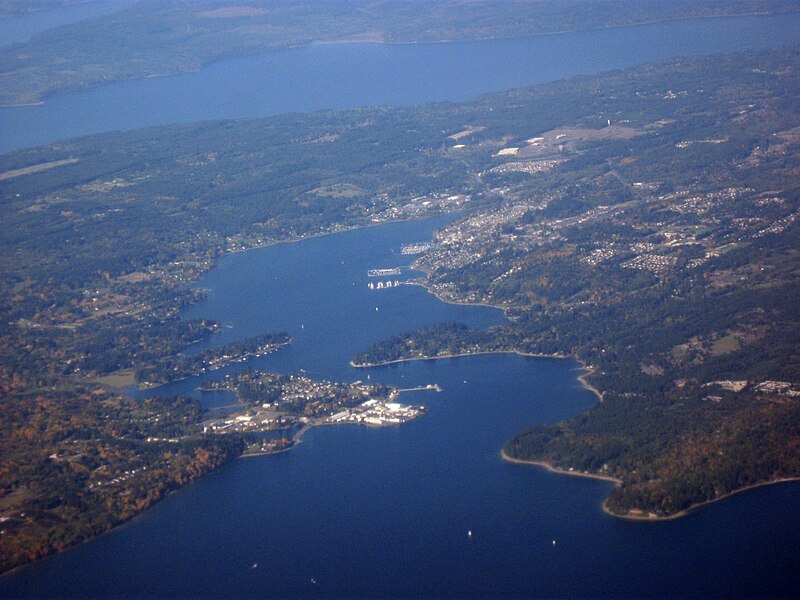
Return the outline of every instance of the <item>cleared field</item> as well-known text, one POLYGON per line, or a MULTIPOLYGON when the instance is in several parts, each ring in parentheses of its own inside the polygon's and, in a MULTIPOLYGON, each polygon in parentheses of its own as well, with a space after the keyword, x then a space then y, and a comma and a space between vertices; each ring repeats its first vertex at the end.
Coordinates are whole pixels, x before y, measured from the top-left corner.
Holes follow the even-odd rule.
POLYGON ((95 381, 99 384, 117 388, 122 387, 129 387, 136 384, 135 374, 133 369, 124 369, 96 379, 95 381))
POLYGON ((483 126, 470 126, 465 129, 461 131, 448 136, 448 139, 457 140, 461 139, 468 136, 481 131, 486 128, 483 126))
POLYGON ((0 181, 6 180, 25 175, 33 174, 61 166, 72 164, 79 162, 79 159, 75 158, 71 158, 39 164, 12 170, 0 173, 0 181))
POLYGON ((319 196, 337 198, 352 198, 366 195, 366 191, 355 185, 347 183, 339 183, 331 185, 318 187, 307 192, 319 196))

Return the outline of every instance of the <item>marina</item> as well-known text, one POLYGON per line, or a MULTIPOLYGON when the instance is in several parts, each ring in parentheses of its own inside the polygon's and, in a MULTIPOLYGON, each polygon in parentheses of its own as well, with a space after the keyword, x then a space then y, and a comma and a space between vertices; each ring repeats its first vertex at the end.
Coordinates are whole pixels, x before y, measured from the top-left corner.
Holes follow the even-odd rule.
POLYGON ((369 282, 367 286, 370 290, 375 290, 390 289, 394 287, 398 287, 405 283, 398 280, 389 280, 385 281, 380 281, 376 283, 369 282))
POLYGON ((443 391, 442 387, 437 384, 427 384, 429 385, 415 387, 405 388, 399 388, 397 391, 401 393, 406 392, 429 391, 441 392, 443 391))
MULTIPOLYGON (((402 427, 303 427, 304 443, 285 453, 232 462, 169 496, 122 528, 6 576, 0 584, 0 597, 83 598, 136 597, 652 597, 784 597, 800 589, 798 483, 770 486, 741 494, 676 522, 622 523, 601 512, 610 484, 502 462, 498 449, 525 424, 555 422, 587 411, 596 398, 575 381, 576 362, 501 354, 428 361, 412 361, 368 369, 366 379, 404 388, 398 391, 427 391, 433 379, 439 393, 426 396, 425 417, 402 427)), ((515 70, 506 65, 535 65, 549 79, 617 67, 653 58, 638 50, 641 39, 662 41, 664 59, 676 43, 681 55, 726 50, 715 31, 728 32, 729 47, 738 50, 796 35, 796 18, 779 17, 760 29, 755 19, 690 21, 516 41, 415 45, 334 44, 223 62, 195 74, 119 83, 49 99, 43 106, 0 110, 5 147, 26 145, 88 132, 84 117, 97 129, 122 129, 162 122, 307 109, 306 98, 321 99, 314 108, 451 99, 446 90, 423 96, 422 87, 398 79, 389 67, 402 62, 448 65, 445 72, 459 95, 531 83, 530 79, 483 83, 481 79, 515 70), (385 90, 411 90, 419 95, 324 97, 325 90, 340 91, 337 71, 385 90), (241 101, 257 97, 264 105, 244 107, 215 97, 237 87, 224 78, 242 74, 271 88, 267 91, 236 94, 241 101), (208 102, 208 108, 182 117, 168 111, 185 111, 190 95, 208 102), (287 63, 281 72, 252 77, 258 66, 287 63), (266 105, 271 94, 293 104, 266 105), (321 92, 303 87, 303 82, 321 83, 321 92), (360 64, 388 56, 378 67, 360 64), (282 71, 293 75, 283 91, 282 71), (593 51, 603 43, 610 52, 593 51)), ((390 282, 397 293, 376 295, 359 283, 370 264, 395 265, 403 240, 431 238, 433 224, 404 222, 226 256, 200 283, 212 292, 181 316, 216 319, 227 324, 208 344, 223 344, 259 331, 289 330, 295 341, 278 352, 248 358, 245 366, 290 374, 307 368, 345 382, 358 376, 347 361, 370 344, 402 331, 453 320, 484 328, 502 321, 498 310, 440 303, 423 289, 394 279, 407 267, 368 270, 368 276, 390 282)), ((214 392, 199 391, 200 383, 221 375, 200 374, 164 387, 157 393, 193 395, 208 404, 214 392)), ((223 371, 245 368, 232 362, 223 371)))
POLYGON ((401 267, 396 267, 394 268, 372 269, 367 271, 368 277, 377 277, 396 276, 401 274, 401 267))

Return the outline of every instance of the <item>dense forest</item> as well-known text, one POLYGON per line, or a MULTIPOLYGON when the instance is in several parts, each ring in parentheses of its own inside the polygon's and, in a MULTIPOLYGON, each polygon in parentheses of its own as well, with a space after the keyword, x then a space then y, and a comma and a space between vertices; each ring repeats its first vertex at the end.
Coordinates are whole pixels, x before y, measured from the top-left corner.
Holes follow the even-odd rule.
POLYGON ((604 392, 604 401, 587 414, 555 426, 537 426, 510 441, 505 451, 512 458, 551 463, 560 468, 615 477, 623 482, 608 499, 608 509, 619 515, 666 517, 756 483, 800 476, 796 414, 800 389, 800 290, 797 277, 799 194, 797 180, 800 109, 792 92, 794 68, 750 68, 752 74, 777 76, 773 83, 736 78, 716 88, 713 76, 683 64, 660 91, 651 77, 637 78, 634 94, 625 93, 629 72, 595 82, 597 114, 621 125, 585 129, 588 119, 506 142, 510 159, 481 173, 503 202, 477 210, 438 232, 431 249, 414 264, 428 274, 420 281, 444 299, 503 306, 512 323, 481 332, 456 324, 442 324, 379 342, 354 358, 356 364, 495 351, 577 356, 591 368, 590 381, 604 392), (615 99, 624 97, 630 110, 621 110, 615 99))
POLYGON ((244 449, 243 439, 233 436, 198 436, 201 409, 196 401, 184 399, 152 399, 136 401, 96 389, 69 386, 53 390, 4 394, 0 424, 0 479, 4 492, 0 500, 3 534, 0 538, 0 570, 5 570, 83 541, 125 521, 171 492, 240 454, 244 449))
POLYGON ((179 355, 166 357, 155 364, 137 369, 135 375, 137 381, 141 383, 153 384, 166 383, 220 368, 234 362, 242 362, 249 358, 268 354, 289 343, 291 338, 285 331, 277 333, 268 333, 250 337, 243 340, 212 348, 191 354, 183 353, 179 355))
POLYGON ((463 324, 453 322, 436 324, 419 330, 401 333, 376 343, 352 359, 353 366, 374 366, 395 360, 425 359, 483 352, 503 351, 510 345, 495 332, 472 329, 463 324))
POLYGON ((286 341, 280 334, 205 354, 186 351, 189 345, 213 338, 218 322, 179 319, 180 311, 200 296, 187 287, 227 252, 356 227, 458 210, 466 214, 438 232, 416 266, 427 274, 421 281, 446 301, 491 303, 505 308, 511 323, 479 333, 451 323, 387 341, 359 358, 368 362, 491 350, 575 354, 594 369, 590 381, 604 392, 605 402, 571 422, 529 430, 508 444, 509 455, 617 477, 623 482, 608 503, 618 515, 640 510, 665 515, 748 484, 799 474, 797 434, 792 428, 798 397, 798 173, 800 61, 797 49, 675 61, 482 97, 472 102, 396 109, 380 108, 166 127, 93 136, 0 155, 0 449, 0 516, 7 517, 3 569, 87 538, 129 517, 155 499, 242 451, 242 440, 203 436, 199 408, 187 400, 131 402, 110 387, 108 376, 138 372, 141 381, 159 382, 286 341), (136 490, 159 489, 152 498, 136 490))

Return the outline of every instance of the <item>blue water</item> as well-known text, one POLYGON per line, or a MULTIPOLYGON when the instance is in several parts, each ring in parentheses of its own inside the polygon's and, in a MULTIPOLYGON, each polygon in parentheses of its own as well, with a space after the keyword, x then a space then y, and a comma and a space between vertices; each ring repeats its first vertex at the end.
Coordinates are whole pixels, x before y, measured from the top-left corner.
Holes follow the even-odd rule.
MULTIPOLYGON (((446 218, 393 224, 227 256, 198 285, 210 289, 207 299, 187 313, 222 319, 228 326, 214 345, 271 329, 288 329, 295 339, 291 346, 248 365, 348 381, 367 378, 403 387, 439 383, 445 391, 408 393, 401 400, 427 405, 429 414, 407 425, 383 429, 337 425, 312 429, 297 448, 285 454, 238 460, 187 487, 114 532, 0 579, 0 597, 347 597, 758 596, 793 595, 800 587, 799 484, 775 486, 740 495, 677 521, 652 524, 620 521, 602 513, 601 502, 611 487, 607 482, 554 475, 539 469, 505 463, 498 454, 505 441, 533 422, 554 422, 587 410, 596 399, 575 380, 580 368, 574 361, 499 355, 415 362, 365 369, 349 367, 350 356, 374 339, 440 320, 461 320, 480 327, 502 322, 502 314, 494 309, 443 304, 417 285, 382 291, 367 290, 367 268, 407 265, 408 259, 398 253, 401 243, 425 240, 446 218)), ((159 391, 196 393, 199 377, 159 391)))
MULTIPOLYGON (((249 364, 255 368, 265 368, 284 373, 305 372, 314 377, 351 381, 366 378, 365 372, 348 366, 350 359, 373 342, 401 332, 445 321, 459 320, 474 327, 485 327, 506 322, 500 310, 481 307, 456 307, 441 302, 418 286, 406 285, 388 290, 368 290, 368 282, 388 279, 406 281, 422 274, 405 268, 399 277, 369 279, 367 271, 374 268, 407 267, 413 258, 399 253, 402 244, 430 240, 433 231, 455 217, 445 216, 422 221, 397 223, 390 227, 375 227, 294 243, 282 244, 263 250, 227 255, 217 268, 196 284, 209 290, 206 300, 185 312, 187 318, 214 318, 226 324, 223 331, 207 342, 193 346, 192 351, 236 341, 262 331, 287 331, 293 338, 292 344, 276 354, 251 360, 249 364)), ((235 366, 160 388, 163 394, 196 394, 198 384, 242 367, 235 366)), ((226 398, 201 394, 202 399, 213 398, 208 404, 213 405, 226 398)))
POLYGON ((800 43, 800 14, 775 17, 747 17, 662 23, 643 26, 509 40, 439 44, 384 45, 372 44, 323 45, 282 50, 262 55, 222 61, 194 73, 109 84, 87 90, 51 96, 42 106, 0 108, 0 152, 40 144, 89 133, 209 119, 267 116, 285 112, 348 108, 369 105, 414 105, 434 101, 465 100, 487 92, 551 81, 581 74, 590 74, 677 55, 694 55, 763 48, 800 43))
MULTIPOLYGON (((187 487, 114 532, 0 579, 0 597, 521 597, 584 596, 749 597, 797 596, 800 591, 800 484, 785 484, 744 493, 676 521, 651 524, 620 521, 602 513, 601 503, 611 487, 607 482, 561 476, 501 461, 498 452, 508 438, 534 422, 552 422, 584 412, 596 399, 576 382, 576 362, 498 355, 407 363, 364 370, 348 366, 353 353, 388 335, 438 321, 457 320, 484 327, 504 321, 498 310, 443 304, 417 285, 370 293, 366 269, 408 264, 398 252, 401 243, 426 240, 447 218, 418 222, 394 224, 231 255, 197 284, 210 290, 207 299, 185 314, 220 319, 227 328, 207 344, 219 344, 270 330, 289 330, 294 344, 247 366, 346 381, 366 378, 405 387, 438 382, 445 391, 408 394, 402 400, 428 405, 428 415, 405 426, 382 429, 343 426, 312 429, 297 448, 281 455, 238 460, 187 487)), ((197 74, 122 84, 51 98, 44 106, 0 111, 1 142, 10 148, 95 130, 222 116, 250 116, 290 110, 464 98, 485 91, 606 69, 654 58, 778 44, 800 37, 797 17, 732 19, 667 24, 534 39, 467 44, 318 46, 219 63, 197 74)), ((198 393, 202 379, 223 377, 223 371, 175 384, 159 392, 196 394, 210 407, 228 402, 227 396, 198 393)))
POLYGON ((0 47, 6 46, 27 41, 37 34, 57 27, 75 23, 117 11, 137 0, 95 0, 95 1, 80 5, 56 8, 51 10, 40 11, 22 16, 0 19, 0 47))

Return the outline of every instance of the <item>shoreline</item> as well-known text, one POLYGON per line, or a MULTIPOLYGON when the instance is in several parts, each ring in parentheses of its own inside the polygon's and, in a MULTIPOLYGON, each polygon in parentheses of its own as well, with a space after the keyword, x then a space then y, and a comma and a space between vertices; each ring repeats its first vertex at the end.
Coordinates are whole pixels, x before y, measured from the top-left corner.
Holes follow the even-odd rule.
POLYGON ((307 423, 297 432, 295 440, 289 447, 273 452, 243 453, 213 468, 209 471, 168 492, 149 506, 137 512, 121 522, 105 530, 81 540, 74 544, 59 550, 48 553, 22 564, 13 567, 5 571, 0 572, 0 579, 16 574, 43 561, 91 542, 104 536, 112 534, 117 531, 130 525, 138 518, 158 504, 169 497, 182 491, 187 487, 213 472, 225 467, 237 460, 258 457, 277 455, 289 452, 302 442, 302 436, 313 427, 331 425, 360 425, 356 423, 326 423, 307 423))
POLYGON ((525 357, 538 358, 568 359, 574 357, 566 355, 556 354, 547 354, 527 353, 515 350, 485 350, 487 351, 456 353, 433 356, 410 357, 390 360, 377 363, 355 363, 350 360, 350 366, 357 368, 370 368, 415 361, 430 361, 442 359, 501 354, 514 354, 525 357))
POLYGON ((265 453, 241 454, 228 460, 207 472, 170 491, 147 507, 140 510, 126 519, 94 535, 90 536, 62 549, 53 551, 7 570, 0 572, 0 579, 16 574, 41 562, 89 543, 104 536, 112 534, 119 530, 132 525, 134 521, 169 497, 180 492, 209 474, 227 466, 238 460, 246 458, 275 455, 290 451, 302 441, 301 437, 308 430, 317 425, 327 425, 327 423, 314 424, 309 423, 298 431, 296 441, 289 447, 275 452, 265 453))
MULTIPOLYGON (((582 387, 591 392, 597 397, 599 402, 604 402, 604 393, 589 382, 587 378, 594 372, 580 357, 573 355, 568 355, 557 353, 552 354, 536 353, 528 353, 517 350, 498 350, 473 353, 456 354, 451 356, 429 357, 433 358, 452 358, 463 356, 486 354, 512 353, 520 356, 538 358, 554 358, 565 359, 572 358, 580 363, 584 373, 576 378, 582 387)), ((512 319, 508 317, 508 307, 504 307, 487 303, 481 303, 459 302, 442 298, 439 294, 424 282, 418 281, 413 283, 424 288, 438 300, 445 303, 455 305, 488 307, 501 310, 506 320, 513 323, 512 319)), ((404 360, 415 360, 411 359, 400 359, 375 365, 355 365, 351 360, 351 365, 355 367, 364 366, 380 366, 384 364, 390 364, 404 360)), ((430 274, 423 269, 415 268, 427 275, 430 274)), ((411 266, 415 270, 413 262, 411 266)))
POLYGON ((527 358, 540 358, 564 360, 573 359, 577 361, 585 372, 576 378, 582 387, 596 396, 599 402, 604 401, 603 393, 597 388, 587 381, 593 370, 586 365, 581 359, 573 355, 534 353, 529 353, 516 350, 489 350, 485 351, 447 354, 435 356, 412 357, 397 359, 375 363, 356 363, 351 360, 349 365, 355 368, 370 368, 379 367, 415 361, 429 361, 445 359, 489 355, 512 354, 527 358))
MULTIPOLYGON (((686 516, 706 506, 720 502, 738 494, 759 488, 784 483, 795 483, 800 482, 800 476, 796 477, 784 477, 749 485, 735 490, 713 499, 694 504, 676 513, 668 515, 656 515, 643 510, 638 511, 642 514, 631 513, 623 514, 612 512, 608 507, 606 498, 602 504, 602 511, 612 517, 629 521, 656 522, 673 521, 686 516)), ((574 476, 604 481, 619 486, 623 481, 615 477, 578 471, 571 471, 557 467, 548 461, 527 460, 519 459, 509 456, 503 448, 500 453, 502 460, 514 464, 532 466, 542 468, 549 472, 560 475, 574 476)))
MULTIPOLYGON (((351 367, 360 368, 368 368, 421 360, 421 361, 495 354, 514 354, 525 357, 565 359, 572 358, 578 361, 585 372, 576 378, 583 388, 594 394, 600 402, 604 401, 603 392, 593 385, 587 379, 593 371, 582 359, 573 355, 530 353, 516 350, 486 350, 488 351, 457 353, 434 356, 412 357, 374 363, 357 364, 350 360, 351 367)), ((674 514, 661 516, 643 511, 639 514, 620 514, 612 512, 607 505, 607 500, 603 500, 602 511, 612 517, 626 520, 654 522, 675 520, 685 516, 703 507, 720 501, 737 494, 761 487, 782 483, 799 482, 799 477, 786 477, 754 484, 734 490, 719 497, 694 504, 674 514)), ((500 454, 503 460, 515 464, 538 466, 556 474, 582 477, 606 481, 617 486, 621 484, 622 480, 609 476, 561 469, 546 461, 532 461, 517 459, 510 456, 503 449, 500 454)), ((420 281, 415 281, 408 284, 421 286, 440 301, 448 304, 468 306, 480 306, 502 310, 507 320, 512 321, 507 316, 507 308, 486 303, 461 302, 442 298, 428 285, 420 281)), ((418 268, 412 263, 411 267, 428 275, 427 271, 418 268)))
POLYGON ((565 475, 601 480, 618 485, 623 481, 611 476, 587 473, 580 471, 571 471, 557 467, 548 461, 525 460, 512 457, 506 453, 505 448, 500 451, 501 458, 505 461, 514 464, 536 466, 556 474, 565 475))
MULTIPOLYGON (((593 373, 593 369, 589 368, 579 357, 568 354, 545 354, 529 352, 523 352, 519 350, 484 350, 480 352, 464 352, 452 354, 441 354, 437 356, 415 356, 408 358, 399 358, 377 363, 356 363, 350 360, 350 366, 357 369, 370 369, 374 367, 383 367, 413 361, 438 360, 444 358, 465 358, 471 356, 484 356, 492 354, 513 354, 527 358, 551 358, 559 360, 567 360, 572 359, 578 361, 585 372, 576 378, 582 388, 594 394, 599 402, 603 402, 603 393, 585 379, 593 373)), ((471 304, 468 306, 476 306, 471 304)))
POLYGON ((767 17, 777 17, 800 14, 800 9, 783 11, 762 11, 716 15, 679 16, 625 23, 542 32, 519 35, 506 35, 488 36, 459 39, 388 41, 384 39, 326 39, 297 44, 287 43, 274 46, 267 46, 254 52, 253 49, 242 48, 241 52, 229 56, 213 57, 199 67, 180 69, 170 73, 147 74, 131 78, 116 78, 91 84, 87 87, 68 87, 61 89, 48 90, 41 94, 38 100, 25 102, 0 104, 0 109, 43 105, 49 96, 57 95, 80 89, 93 89, 102 85, 160 77, 167 77, 196 72, 214 64, 227 60, 288 49, 330 45, 359 44, 371 44, 403 46, 408 45, 466 43, 474 43, 521 39, 526 39, 628 28, 648 26, 666 23, 716 19, 733 19, 767 17))
MULTIPOLYGON (((396 219, 378 222, 371 222, 350 226, 346 226, 341 229, 308 234, 292 238, 268 241, 264 243, 244 248, 223 251, 211 260, 219 260, 229 255, 247 252, 282 244, 289 244, 302 242, 307 240, 362 230, 391 224, 421 221, 438 217, 457 215, 464 210, 458 210, 454 211, 442 211, 419 217, 415 217, 396 219)), ((210 271, 218 265, 212 265, 210 271)), ((415 285, 424 285, 419 283, 413 283, 415 285)), ((412 281, 406 284, 411 285, 412 281)))
POLYGON ((691 505, 685 509, 671 515, 660 516, 629 514, 620 515, 609 510, 604 500, 602 508, 604 512, 609 515, 618 518, 633 521, 645 521, 649 522, 670 521, 675 520, 688 515, 706 506, 714 504, 727 499, 738 494, 760 488, 783 483, 795 483, 800 482, 800 476, 796 477, 784 477, 773 480, 753 484, 734 490, 716 498, 691 505))
POLYGON ((378 429, 401 426, 408 422, 376 424, 361 422, 328 422, 323 420, 319 422, 311 422, 304 424, 302 428, 293 436, 293 443, 289 446, 285 448, 271 452, 262 452, 244 453, 238 456, 235 460, 254 457, 275 455, 289 452, 303 442, 302 437, 310 430, 316 427, 339 426, 347 425, 356 426, 361 426, 378 429))
MULTIPOLYGON (((325 231, 279 240, 271 240, 266 243, 238 249, 224 250, 214 258, 209 270, 218 267, 218 261, 228 255, 242 252, 246 252, 280 244, 301 242, 309 239, 328 236, 397 223, 418 221, 438 217, 449 217, 456 218, 463 210, 443 211, 426 216, 392 220, 381 222, 368 222, 330 231, 325 231)), ((154 505, 169 496, 177 493, 204 476, 238 459, 287 453, 303 442, 303 437, 308 430, 314 427, 329 425, 340 425, 340 423, 306 423, 295 435, 291 446, 274 452, 241 454, 206 473, 169 492, 162 498, 156 501, 154 505)), ((62 553, 126 526, 154 506, 152 505, 137 512, 121 522, 96 535, 90 536, 69 547, 48 554, 0 573, 0 578, 26 568, 46 558, 62 553)), ((450 357, 470 356, 481 354, 516 354, 521 356, 537 358, 556 358, 560 359, 575 358, 570 356, 526 353, 512 350, 500 350, 477 353, 454 354, 450 357)), ((468 303, 440 299, 427 285, 416 281, 415 285, 420 285, 442 302, 454 305, 472 305, 468 303)), ((446 356, 401 359, 384 364, 416 360, 435 360, 446 356)), ((154 389, 173 382, 151 385, 146 389, 154 389)), ((494 308, 499 307, 484 303, 479 306, 494 308)), ((196 375, 190 374, 180 380, 196 375)), ((384 427, 365 424, 369 427, 384 427)), ((343 423, 353 425, 360 425, 357 423, 343 423)), ((499 308, 505 313, 505 309, 499 308)), ((360 365, 365 367, 370 365, 360 365)))
MULTIPOLYGON (((761 11, 727 14, 716 14, 670 17, 615 24, 594 26, 524 34, 520 35, 501 35, 454 39, 399 41, 391 41, 383 39, 361 39, 319 40, 303 45, 285 46, 288 47, 299 47, 319 45, 350 44, 363 44, 367 43, 398 46, 409 45, 436 44, 474 43, 520 39, 525 39, 618 29, 697 20, 722 19, 732 19, 754 17, 782 16, 800 13, 800 9, 782 11, 761 11)), ((284 48, 280 46, 275 49, 284 48)))
MULTIPOLYGON (((538 354, 522 352, 514 350, 488 350, 481 352, 467 352, 456 354, 425 357, 413 357, 369 365, 352 365, 356 367, 378 366, 415 360, 433 360, 441 358, 453 358, 491 354, 517 354, 518 356, 540 358, 569 358, 568 356, 557 354, 538 354)), ((517 462, 528 464, 536 464, 556 473, 573 475, 619 482, 619 480, 604 476, 572 471, 566 471, 545 463, 518 461, 517 462)), ((665 520, 678 518, 686 514, 696 506, 667 517, 652 518, 647 516, 623 515, 617 515, 607 510, 604 502, 603 508, 609 515, 636 520, 665 520)), ((781 479, 752 485, 732 492, 721 497, 698 504, 697 507, 715 502, 741 491, 785 481, 792 481, 796 479, 781 479)), ((381 225, 385 223, 377 223, 353 228, 327 232, 291 240, 278 241, 273 243, 281 243, 299 241, 304 241, 310 237, 315 237, 337 233, 344 233, 358 229, 381 225)), ((596 394, 601 402, 603 399, 602 393, 589 383, 586 378, 590 376, 590 371, 576 378, 582 386, 596 394)), ((471 304, 466 302, 444 300, 423 284, 416 284, 423 286, 438 299, 443 302, 454 305, 498 307, 482 303, 471 304)), ((302 437, 307 429, 324 423, 311 424, 297 432, 296 444, 302 443, 302 437)), ((293 449, 294 445, 274 453, 280 453, 293 449)), ((508 457, 510 461, 516 460, 508 457)))
POLYGON ((181 485, 175 489, 169 491, 148 506, 139 510, 134 514, 98 533, 89 536, 63 548, 49 552, 26 562, 0 572, 0 579, 13 575, 32 567, 42 562, 90 543, 105 536, 113 534, 117 531, 132 525, 138 519, 147 512, 170 497, 181 492, 186 488, 194 484, 209 474, 227 466, 244 455, 240 455, 230 459, 181 485))
MULTIPOLYGON (((465 302, 443 298, 427 284, 421 281, 415 280, 405 282, 405 285, 413 285, 423 287, 429 293, 442 303, 460 306, 482 307, 500 310, 503 314, 505 319, 510 322, 514 322, 507 314, 508 309, 513 307, 507 307, 491 304, 487 302, 465 302)), ((412 269, 429 275, 428 271, 413 265, 415 261, 411 263, 410 268, 412 269)))

